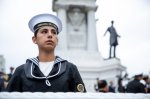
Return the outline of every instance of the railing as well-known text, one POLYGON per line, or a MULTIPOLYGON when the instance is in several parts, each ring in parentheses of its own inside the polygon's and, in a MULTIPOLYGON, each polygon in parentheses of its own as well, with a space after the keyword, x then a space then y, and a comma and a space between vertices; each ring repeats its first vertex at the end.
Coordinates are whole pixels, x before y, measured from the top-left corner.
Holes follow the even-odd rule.
POLYGON ((10 93, 6 92, 1 92, 0 95, 0 99, 150 99, 150 94, 140 94, 124 93, 88 93, 90 92, 86 93, 72 93, 70 92, 66 93, 58 92, 60 93, 56 92, 58 93, 46 92, 47 93, 37 92, 33 93, 27 92, 20 93, 18 92, 14 92, 10 93))

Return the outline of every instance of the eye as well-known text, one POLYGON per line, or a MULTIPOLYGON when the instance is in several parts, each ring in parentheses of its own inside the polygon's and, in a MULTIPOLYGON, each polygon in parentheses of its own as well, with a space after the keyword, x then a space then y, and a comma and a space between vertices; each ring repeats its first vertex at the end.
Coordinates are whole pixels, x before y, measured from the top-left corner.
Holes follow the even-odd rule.
POLYGON ((44 34, 48 33, 48 30, 47 29, 43 29, 42 31, 41 29, 41 33, 44 34))
POLYGON ((52 28, 51 33, 56 35, 57 33, 55 29, 53 29, 52 28))

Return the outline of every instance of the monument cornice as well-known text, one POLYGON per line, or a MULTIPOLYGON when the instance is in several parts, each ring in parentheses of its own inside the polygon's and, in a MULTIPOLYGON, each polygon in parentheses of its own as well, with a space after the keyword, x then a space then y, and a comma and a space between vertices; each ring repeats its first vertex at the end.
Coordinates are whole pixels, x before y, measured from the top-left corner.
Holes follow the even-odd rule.
POLYGON ((90 10, 95 11, 96 11, 98 7, 97 5, 93 5, 85 4, 87 5, 80 3, 70 3, 72 2, 68 3, 70 2, 66 3, 55 2, 55 6, 53 6, 53 11, 56 11, 61 8, 62 9, 68 10, 70 7, 77 7, 84 8, 86 12, 87 11, 92 11, 90 10))
POLYGON ((67 6, 64 4, 55 3, 55 6, 53 7, 53 11, 56 11, 61 8, 61 9, 65 9, 65 10, 69 9, 69 6, 67 6))

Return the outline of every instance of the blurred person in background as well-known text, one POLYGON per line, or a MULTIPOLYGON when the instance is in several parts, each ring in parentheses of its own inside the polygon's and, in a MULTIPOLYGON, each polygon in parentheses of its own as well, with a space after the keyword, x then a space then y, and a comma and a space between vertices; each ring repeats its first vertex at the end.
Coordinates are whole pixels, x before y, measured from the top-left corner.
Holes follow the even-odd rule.
POLYGON ((99 92, 103 92, 104 93, 109 92, 109 88, 106 80, 99 80, 98 83, 99 92))
POLYGON ((6 91, 6 88, 8 84, 8 75, 3 72, 0 72, 0 91, 6 91))
POLYGON ((145 80, 146 92, 149 93, 150 93, 150 79, 148 75, 145 75, 143 78, 144 82, 145 80))
POLYGON ((123 85, 123 80, 124 79, 120 78, 118 80, 118 92, 121 93, 125 93, 125 87, 123 85))
POLYGON ((140 82, 143 78, 143 74, 141 73, 137 74, 133 77, 135 78, 127 84, 126 92, 129 93, 146 93, 145 87, 146 88, 144 84, 140 82))
POLYGON ((109 88, 109 92, 111 92, 115 93, 115 87, 112 80, 111 82, 110 80, 109 85, 110 83, 109 88))
POLYGON ((99 80, 99 78, 96 78, 96 84, 94 84, 94 88, 96 92, 99 92, 98 84, 99 80))
POLYGON ((4 91, 4 78, 3 77, 4 73, 2 72, 0 72, 0 92, 4 91))
POLYGON ((10 80, 12 76, 14 71, 14 67, 11 66, 10 69, 10 73, 8 75, 8 82, 10 80))

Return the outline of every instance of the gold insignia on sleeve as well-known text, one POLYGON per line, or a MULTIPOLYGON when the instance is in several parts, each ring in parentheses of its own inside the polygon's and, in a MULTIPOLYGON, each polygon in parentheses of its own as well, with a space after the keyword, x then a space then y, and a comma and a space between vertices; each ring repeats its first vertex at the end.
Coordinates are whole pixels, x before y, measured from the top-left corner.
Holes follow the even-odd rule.
POLYGON ((80 92, 84 92, 84 88, 83 84, 78 84, 77 86, 77 90, 80 92))

